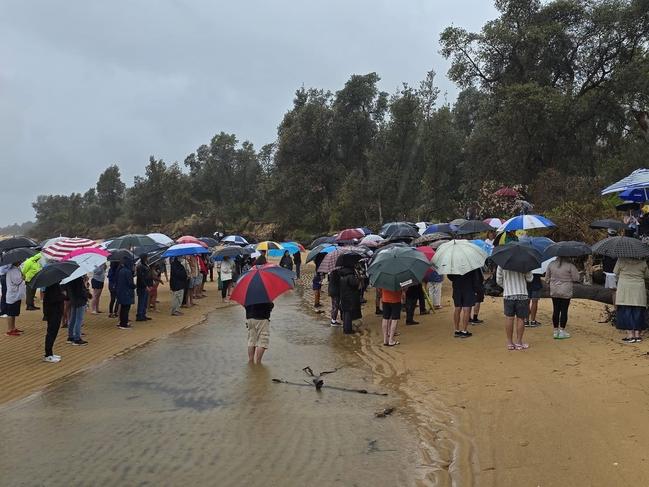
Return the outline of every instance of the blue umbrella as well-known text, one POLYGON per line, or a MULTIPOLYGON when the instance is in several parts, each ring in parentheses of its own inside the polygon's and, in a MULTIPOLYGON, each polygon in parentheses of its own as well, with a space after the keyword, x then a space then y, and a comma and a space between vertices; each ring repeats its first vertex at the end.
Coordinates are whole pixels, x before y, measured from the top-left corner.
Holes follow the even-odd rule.
POLYGON ((171 247, 165 251, 162 255, 162 257, 171 257, 191 255, 195 255, 209 253, 211 252, 207 249, 197 244, 189 244, 178 244, 171 247))
POLYGON ((274 257, 281 257, 287 249, 291 255, 299 252, 300 250, 297 244, 292 242, 282 242, 281 244, 283 248, 281 249, 271 249, 268 251, 268 255, 274 257))
POLYGON ((556 226, 552 221, 540 215, 519 215, 508 220, 498 228, 498 233, 519 230, 525 230, 539 228, 547 228, 556 226))
POLYGON ((469 240, 472 244, 476 245, 484 251, 490 256, 492 254, 494 247, 493 245, 486 242, 483 240, 477 239, 475 240, 469 240))
POLYGON ((554 241, 546 237, 534 237, 524 236, 519 238, 519 242, 529 245, 537 250, 539 253, 544 254, 546 248, 555 243, 554 241))
POLYGON ((441 223, 435 224, 429 226, 423 233, 423 235, 434 233, 454 233, 458 230, 457 226, 446 223, 441 223))
POLYGON ((649 201, 649 193, 645 187, 641 189, 631 189, 620 192, 618 195, 623 200, 632 202, 641 203, 649 201))
POLYGON ((649 188, 649 169, 643 168, 634 171, 628 176, 604 189, 601 193, 602 195, 629 190, 649 188))

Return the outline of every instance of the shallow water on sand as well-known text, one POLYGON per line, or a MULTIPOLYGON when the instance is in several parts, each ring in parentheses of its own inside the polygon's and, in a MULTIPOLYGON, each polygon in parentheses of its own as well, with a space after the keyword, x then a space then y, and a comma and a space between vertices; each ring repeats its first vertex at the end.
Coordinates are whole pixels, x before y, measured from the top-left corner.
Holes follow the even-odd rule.
POLYGON ((207 322, 117 358, 96 369, 68 379, 27 400, 0 409, 0 437, 5 451, 0 457, 0 484, 10 486, 143 485, 198 485, 231 486, 414 485, 418 446, 415 430, 399 415, 400 399, 390 391, 387 397, 328 389, 318 392, 306 385, 303 367, 310 365, 316 372, 342 366, 340 370, 324 378, 327 385, 376 391, 370 373, 353 352, 357 338, 345 337, 303 311, 296 295, 280 298, 271 323, 271 344, 262 367, 246 365, 244 311, 238 306, 211 313, 207 322), (397 406, 397 414, 383 419, 374 418, 374 412, 389 406, 397 406), (271 378, 282 378, 305 386, 272 383, 271 378))

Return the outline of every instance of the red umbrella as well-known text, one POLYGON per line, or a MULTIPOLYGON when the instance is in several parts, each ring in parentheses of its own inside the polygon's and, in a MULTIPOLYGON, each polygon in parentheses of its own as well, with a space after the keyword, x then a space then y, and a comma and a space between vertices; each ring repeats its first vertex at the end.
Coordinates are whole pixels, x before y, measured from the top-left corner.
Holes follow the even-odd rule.
POLYGON ((497 190, 497 191, 493 194, 500 197, 508 197, 517 198, 519 197, 519 193, 514 189, 513 188, 504 186, 497 190))
POLYGON ((433 256, 435 255, 435 251, 429 246, 419 246, 421 247, 416 247, 416 250, 424 254, 429 261, 432 260, 433 256))
POLYGON ((350 228, 344 230, 340 232, 336 238, 336 241, 350 241, 356 239, 362 239, 365 235, 361 229, 357 228, 350 228))
POLYGON ((208 245, 204 242, 193 236, 186 235, 179 238, 175 241, 179 244, 190 244, 188 243, 200 245, 205 248, 208 248, 208 245))
POLYGON ((73 251, 82 248, 96 248, 100 246, 96 241, 84 238, 63 238, 56 241, 50 245, 43 248, 42 252, 48 259, 58 261, 62 259, 73 251))
POLYGON ((236 283, 231 295, 231 300, 237 302, 243 306, 271 302, 284 292, 294 288, 294 283, 295 273, 279 266, 274 264, 267 264, 260 266, 255 266, 249 271, 243 274, 236 283))

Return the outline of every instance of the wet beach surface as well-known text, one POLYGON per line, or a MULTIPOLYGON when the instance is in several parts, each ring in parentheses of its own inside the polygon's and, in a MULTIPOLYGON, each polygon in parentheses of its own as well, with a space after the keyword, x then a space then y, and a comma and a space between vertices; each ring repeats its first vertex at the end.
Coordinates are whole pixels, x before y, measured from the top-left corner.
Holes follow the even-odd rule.
POLYGON ((0 409, 0 434, 6 453, 0 457, 2 486, 169 485, 192 483, 199 485, 414 485, 418 440, 406 417, 400 417, 401 399, 391 390, 381 389, 372 382, 372 374, 354 351, 362 338, 345 336, 301 308, 299 297, 293 294, 279 300, 272 317, 270 350, 266 353, 264 366, 247 366, 243 308, 231 307, 211 313, 206 322, 119 357, 98 368, 67 379, 30 398, 0 409), (302 368, 308 365, 317 371, 341 367, 336 373, 324 377, 326 385, 390 393, 387 397, 325 388, 319 392, 309 385, 302 368), (375 418, 374 412, 396 405, 397 412, 388 418, 375 418), (272 378, 281 378, 304 386, 272 383, 272 378))

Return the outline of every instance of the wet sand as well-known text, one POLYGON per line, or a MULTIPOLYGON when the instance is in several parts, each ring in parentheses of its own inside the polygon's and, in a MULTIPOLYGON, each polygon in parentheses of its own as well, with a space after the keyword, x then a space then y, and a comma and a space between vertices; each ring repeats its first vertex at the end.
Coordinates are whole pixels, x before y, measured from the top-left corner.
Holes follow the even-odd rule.
POLYGON ((449 299, 450 289, 444 289, 445 307, 441 312, 416 318, 421 325, 400 327, 400 346, 392 348, 382 347, 378 317, 368 314, 374 311, 373 293, 366 309, 367 333, 363 336, 360 356, 372 369, 379 384, 396 388, 406 396, 420 440, 420 470, 431 485, 534 486, 635 486, 649 485, 649 426, 643 418, 649 407, 649 342, 637 345, 621 344, 621 334, 608 324, 597 323, 604 305, 578 300, 571 305, 569 327, 573 338, 554 341, 552 334, 550 300, 542 300, 538 317, 544 326, 526 330, 526 340, 532 347, 525 351, 507 351, 505 345, 501 299, 488 298, 480 315, 486 324, 471 326, 474 337, 464 340, 452 337, 452 309, 449 299))
MULTIPOLYGON (((27 311, 23 308, 17 320, 17 327, 25 331, 22 337, 7 337, 4 333, 6 329, 5 319, 0 319, 0 363, 3 374, 0 380, 0 404, 24 397, 29 394, 39 391, 48 385, 70 375, 97 365, 110 358, 153 340, 161 338, 204 320, 208 311, 218 308, 232 305, 222 303, 215 282, 207 282, 206 289, 209 297, 197 301, 198 305, 188 309, 183 309, 184 316, 176 317, 170 316, 170 293, 167 285, 160 286, 158 294, 158 312, 151 311, 149 315, 155 319, 147 322, 135 322, 135 310, 133 306, 130 315, 134 326, 133 330, 120 330, 116 327, 117 319, 108 318, 107 310, 109 297, 107 287, 104 288, 99 309, 105 313, 94 315, 86 313, 83 326, 84 338, 90 343, 86 346, 77 347, 66 344, 67 330, 61 327, 53 351, 63 357, 59 364, 42 363, 46 323, 42 321, 42 310, 27 311)), ((36 304, 40 306, 38 298, 36 304)))
POLYGON ((327 325, 305 312, 298 296, 290 294, 280 299, 272 320, 271 346, 261 367, 247 365, 242 307, 229 307, 210 314, 206 322, 111 360, 101 367, 71 377, 26 400, 16 402, 0 410, 0 435, 8 453, 0 457, 2 485, 62 485, 193 485, 249 486, 414 485, 418 435, 399 411, 404 407, 398 395, 375 385, 370 372, 352 350, 359 348, 358 337, 353 344, 327 325), (388 397, 325 388, 317 393, 301 369, 308 364, 316 371, 343 367, 325 378, 326 385, 390 392, 388 397), (375 418, 374 413, 386 407, 397 407, 394 416, 375 418), (270 380, 275 377, 305 385, 276 384, 270 380))

